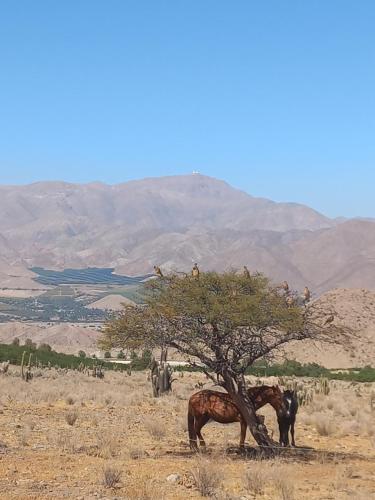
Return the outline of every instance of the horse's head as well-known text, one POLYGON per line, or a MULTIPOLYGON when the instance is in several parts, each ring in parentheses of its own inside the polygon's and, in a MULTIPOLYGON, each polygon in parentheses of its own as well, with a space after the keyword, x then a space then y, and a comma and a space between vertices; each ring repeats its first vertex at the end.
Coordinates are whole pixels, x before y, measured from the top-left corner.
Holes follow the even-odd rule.
POLYGON ((283 416, 286 412, 286 408, 284 402, 283 393, 279 387, 280 386, 257 386, 249 389, 249 394, 258 408, 268 403, 274 408, 278 416, 283 416))
POLYGON ((275 386, 270 387, 270 404, 272 405, 276 412, 279 418, 280 417, 286 415, 287 409, 285 405, 284 395, 279 386, 275 384, 275 386))

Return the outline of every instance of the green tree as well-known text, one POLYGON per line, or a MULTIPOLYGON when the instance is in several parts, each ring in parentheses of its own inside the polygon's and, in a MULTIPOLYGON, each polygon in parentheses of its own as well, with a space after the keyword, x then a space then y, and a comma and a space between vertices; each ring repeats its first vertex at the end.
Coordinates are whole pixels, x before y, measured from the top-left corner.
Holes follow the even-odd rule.
POLYGON ((253 403, 247 394, 245 382, 245 371, 260 359, 270 361, 281 347, 292 342, 312 339, 337 342, 343 333, 330 322, 324 321, 333 312, 322 309, 317 301, 305 306, 297 305, 298 301, 290 301, 283 290, 272 286, 268 279, 260 274, 248 277, 231 272, 222 274, 201 272, 199 278, 188 276, 171 276, 149 281, 146 287, 146 304, 139 306, 125 306, 124 310, 107 324, 101 342, 102 348, 159 348, 163 349, 172 348, 189 357, 193 366, 197 360, 204 364, 207 376, 227 390, 240 410, 252 434, 259 445, 271 446, 275 443, 258 427, 253 403))
POLYGON ((111 358, 111 352, 107 351, 105 352, 104 353, 104 358, 107 359, 111 358))
POLYGON ((48 344, 46 343, 42 343, 40 344, 38 349, 41 350, 51 352, 52 350, 51 346, 48 344))
POLYGON ((78 356, 81 358, 86 358, 86 353, 82 350, 81 350, 78 352, 78 356))
POLYGON ((125 355, 123 350, 120 350, 117 355, 117 359, 125 359, 125 355))
POLYGON ((29 348, 32 349, 36 349, 36 345, 31 339, 27 338, 24 345, 29 348))

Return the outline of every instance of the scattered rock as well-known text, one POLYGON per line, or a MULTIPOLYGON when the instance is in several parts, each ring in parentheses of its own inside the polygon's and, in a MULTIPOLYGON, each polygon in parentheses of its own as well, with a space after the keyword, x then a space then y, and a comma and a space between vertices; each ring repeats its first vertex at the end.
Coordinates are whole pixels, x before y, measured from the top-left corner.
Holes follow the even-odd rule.
POLYGON ((170 474, 166 479, 169 483, 174 483, 178 482, 181 478, 181 476, 179 474, 175 473, 174 474, 170 474))

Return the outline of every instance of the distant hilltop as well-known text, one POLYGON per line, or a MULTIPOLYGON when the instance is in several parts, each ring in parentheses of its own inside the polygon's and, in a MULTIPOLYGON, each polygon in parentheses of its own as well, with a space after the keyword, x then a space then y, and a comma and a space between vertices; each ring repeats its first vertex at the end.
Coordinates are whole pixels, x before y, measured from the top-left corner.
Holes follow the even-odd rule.
POLYGON ((370 219, 331 219, 304 205, 293 203, 276 203, 270 200, 253 197, 219 180, 202 175, 191 175, 152 178, 110 186, 102 183, 76 184, 61 182, 40 182, 23 186, 0 186, 0 287, 31 288, 45 278, 29 269, 42 268, 60 272, 69 268, 77 273, 86 268, 114 268, 114 275, 143 277, 152 273, 155 263, 165 270, 185 271, 190 269, 193 262, 198 262, 202 270, 240 268, 246 264, 250 270, 262 271, 276 281, 286 280, 295 288, 309 286, 316 294, 335 287, 352 287, 375 288, 375 222, 370 219))

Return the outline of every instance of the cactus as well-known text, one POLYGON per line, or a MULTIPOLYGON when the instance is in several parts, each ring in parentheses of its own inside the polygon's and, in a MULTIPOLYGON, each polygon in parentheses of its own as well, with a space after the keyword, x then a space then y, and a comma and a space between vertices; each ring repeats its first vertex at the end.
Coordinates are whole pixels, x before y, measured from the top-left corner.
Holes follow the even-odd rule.
POLYGON ((319 392, 324 395, 326 396, 329 395, 330 391, 330 387, 328 378, 322 377, 319 380, 319 392))
POLYGON ((101 365, 95 365, 97 364, 93 365, 92 374, 92 376, 98 378, 103 379, 104 377, 104 373, 103 366, 101 365))
POLYGON ((297 398, 299 406, 305 406, 309 404, 313 401, 313 391, 308 389, 309 388, 303 388, 303 390, 298 390, 297 393, 297 398))
POLYGON ((158 397, 164 393, 171 391, 172 387, 172 374, 173 372, 169 364, 162 360, 159 364, 154 358, 151 363, 151 369, 150 377, 152 385, 154 397, 158 397))
POLYGON ((25 367, 25 361, 26 351, 24 351, 22 355, 21 364, 21 378, 27 382, 32 379, 33 375, 31 371, 31 367, 32 353, 30 353, 29 358, 28 365, 29 366, 25 367))
POLYGON ((375 392, 372 392, 370 396, 370 408, 372 412, 375 412, 375 392))
POLYGON ((3 374, 7 373, 7 372, 9 368, 10 361, 8 359, 8 361, 0 363, 0 373, 4 373, 3 374))

